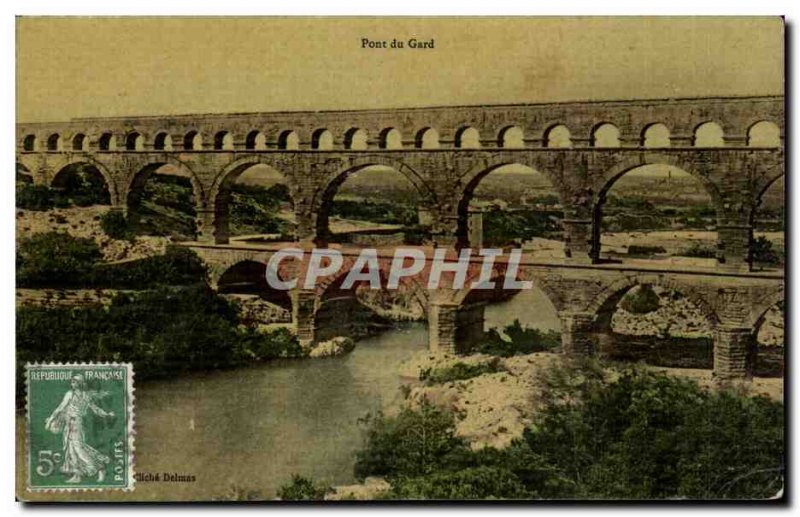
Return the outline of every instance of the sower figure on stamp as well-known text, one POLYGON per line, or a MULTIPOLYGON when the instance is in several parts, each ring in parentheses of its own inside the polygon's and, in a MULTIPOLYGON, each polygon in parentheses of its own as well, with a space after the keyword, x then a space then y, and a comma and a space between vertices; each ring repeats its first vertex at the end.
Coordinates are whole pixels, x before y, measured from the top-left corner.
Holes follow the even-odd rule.
POLYGON ((84 429, 84 422, 88 410, 102 418, 110 418, 114 416, 113 412, 104 411, 95 404, 95 400, 101 398, 104 394, 93 391, 86 391, 84 377, 80 374, 73 376, 70 382, 71 389, 67 391, 61 403, 45 421, 45 428, 54 434, 63 433, 63 440, 64 460, 60 470, 66 474, 72 474, 67 483, 80 483, 83 476, 92 476, 97 475, 97 481, 102 482, 105 478, 105 465, 110 461, 109 457, 98 451, 86 443, 84 429))

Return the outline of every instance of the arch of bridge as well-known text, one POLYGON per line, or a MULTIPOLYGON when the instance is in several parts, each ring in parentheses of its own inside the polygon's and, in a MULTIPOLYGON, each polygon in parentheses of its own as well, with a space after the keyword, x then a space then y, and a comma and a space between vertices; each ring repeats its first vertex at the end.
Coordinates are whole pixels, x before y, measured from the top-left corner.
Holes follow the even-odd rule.
POLYGON ((18 160, 36 175, 38 170, 60 168, 65 164, 85 161, 99 167, 108 183, 113 196, 119 203, 126 202, 137 177, 145 169, 151 171, 158 166, 170 164, 182 169, 192 182, 194 193, 199 207, 212 207, 226 178, 256 164, 266 164, 277 170, 286 178, 294 204, 310 212, 321 209, 326 193, 330 195, 355 170, 373 165, 389 166, 401 174, 420 192, 420 202, 434 213, 450 216, 462 208, 464 198, 487 174, 503 165, 518 164, 530 167, 546 176, 560 197, 565 210, 576 209, 581 192, 603 193, 620 176, 637 167, 658 164, 678 167, 700 180, 711 197, 718 212, 727 204, 735 211, 735 206, 752 207, 766 188, 783 175, 782 150, 740 151, 700 150, 693 152, 650 151, 573 149, 549 152, 525 151, 457 151, 430 153, 409 150, 367 153, 353 152, 318 153, 312 152, 281 152, 238 157, 236 152, 187 154, 178 151, 105 153, 21 153, 18 160), (744 189, 753 191, 748 200, 741 197, 744 189), (710 153, 721 153, 719 165, 710 153))
POLYGON ((505 166, 520 165, 528 167, 543 175, 559 195, 562 205, 565 197, 564 180, 559 166, 564 164, 543 153, 523 153, 516 152, 512 155, 504 155, 478 160, 480 163, 468 166, 466 172, 461 175, 459 179, 463 186, 457 194, 461 200, 478 186, 482 180, 494 171, 505 166))
POLYGON ((754 192, 755 194, 755 200, 754 204, 757 205, 770 187, 778 181, 785 178, 785 172, 782 167, 767 171, 764 175, 763 175, 755 180, 754 192))
POLYGON ((65 173, 67 168, 78 165, 89 165, 97 169, 102 176, 109 192, 110 201, 112 205, 119 205, 121 201, 118 194, 119 190, 113 173, 102 163, 89 155, 79 154, 65 154, 59 157, 61 159, 55 162, 49 161, 48 165, 52 167, 53 175, 49 178, 48 185, 52 186, 59 175, 65 173))
MULTIPOLYGON (((314 287, 315 292, 320 298, 324 298, 331 291, 339 288, 356 263, 359 257, 347 255, 343 257, 342 266, 334 274, 323 277, 317 281, 314 287)), ((382 285, 385 285, 389 275, 392 257, 386 257, 378 256, 379 273, 382 285)), ((364 281, 357 281, 350 290, 354 291, 364 281)), ((411 279, 409 277, 401 279, 401 283, 410 283, 411 279)))
POLYGON ((195 172, 191 163, 176 156, 168 153, 159 153, 157 159, 147 156, 128 158, 128 175, 120 201, 130 206, 132 193, 137 195, 141 193, 148 178, 160 168, 167 165, 175 167, 181 171, 191 181, 196 206, 204 206, 206 199, 205 189, 202 180, 195 172))
POLYGON ((371 166, 382 166, 389 167, 401 174, 413 185, 421 197, 420 201, 424 204, 436 196, 426 177, 408 164, 410 160, 394 158, 395 153, 389 154, 372 153, 366 155, 358 154, 346 157, 339 162, 331 162, 326 166, 328 170, 318 184, 315 190, 312 206, 319 208, 331 192, 335 192, 346 180, 348 176, 358 171, 371 166))
POLYGON ((634 287, 647 284, 677 291, 686 296, 701 312, 713 328, 720 324, 720 319, 715 310, 713 302, 708 299, 701 285, 691 285, 680 281, 669 275, 643 273, 641 274, 626 275, 622 278, 616 280, 600 289, 598 293, 590 297, 589 302, 583 311, 593 315, 596 321, 604 314, 614 310, 627 292, 634 287))
MULTIPOLYGON (((558 311, 565 309, 565 304, 559 293, 563 288, 557 280, 546 280, 547 271, 542 271, 535 268, 520 266, 515 279, 521 282, 530 281, 534 287, 543 293, 550 303, 558 311)), ((450 303, 460 306, 466 302, 468 297, 477 291, 471 285, 480 278, 480 263, 475 267, 471 267, 463 288, 458 290, 450 290, 449 295, 445 298, 450 303)), ((495 291, 503 291, 507 264, 503 262, 496 262, 492 271, 490 278, 495 284, 495 288, 489 291, 488 297, 492 298, 495 291)))
POLYGON ((600 198, 613 187, 614 183, 621 177, 632 170, 643 166, 654 165, 663 165, 675 167, 689 174, 703 185, 705 192, 710 196, 714 208, 718 210, 723 207, 723 197, 720 191, 720 185, 698 168, 696 159, 690 156, 662 153, 650 151, 643 151, 633 156, 622 156, 615 159, 613 164, 606 168, 599 170, 592 182, 591 189, 600 198))
POLYGON ((273 155, 255 154, 235 159, 222 167, 221 171, 214 177, 208 190, 206 203, 210 207, 215 206, 217 198, 226 183, 242 174, 252 167, 259 165, 265 165, 277 171, 286 180, 292 201, 295 205, 299 202, 298 184, 295 174, 295 168, 298 158, 280 153, 273 155))
MULTIPOLYGON (((236 250, 229 249, 215 250, 207 250, 203 249, 197 251, 203 262, 209 266, 206 272, 206 276, 209 286, 216 289, 220 280, 224 274, 239 264, 246 262, 255 262, 267 266, 270 254, 263 252, 236 250)), ((289 260, 282 261, 280 271, 284 274, 290 267, 289 260)), ((284 275, 280 278, 287 278, 284 275)))
POLYGON ((746 325, 755 330, 757 330, 766 313, 775 305, 785 300, 785 290, 784 285, 780 285, 780 286, 760 297, 754 303, 750 312, 747 317, 746 325))

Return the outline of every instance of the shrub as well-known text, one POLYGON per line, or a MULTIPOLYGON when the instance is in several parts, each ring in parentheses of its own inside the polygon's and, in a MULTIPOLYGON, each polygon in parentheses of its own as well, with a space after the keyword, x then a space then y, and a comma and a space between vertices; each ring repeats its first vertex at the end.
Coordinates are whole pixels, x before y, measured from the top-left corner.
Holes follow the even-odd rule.
POLYGON ((424 404, 417 410, 405 409, 396 417, 382 417, 372 420, 363 450, 357 455, 356 476, 383 475, 393 486, 388 498, 433 499, 467 498, 472 499, 498 498, 665 499, 761 499, 774 496, 782 487, 784 468, 784 405, 762 397, 749 397, 730 391, 702 390, 695 381, 632 368, 609 373, 597 360, 589 360, 573 366, 556 368, 548 373, 540 410, 533 425, 525 429, 524 436, 503 450, 485 448, 474 451, 455 435, 453 414, 424 404))
POLYGON ((193 214, 195 207, 194 196, 191 180, 187 177, 168 175, 156 175, 150 176, 144 186, 142 195, 142 199, 159 206, 172 209, 183 214, 193 214))
POLYGON ((752 242, 751 249, 752 258, 753 262, 760 264, 767 264, 774 265, 781 264, 783 260, 782 256, 773 248, 773 243, 763 236, 760 236, 752 242))
POLYGON ((135 210, 135 218, 129 216, 128 225, 135 230, 137 234, 167 236, 180 240, 193 239, 196 233, 195 201, 192 184, 189 178, 177 176, 158 174, 153 174, 147 179, 142 190, 138 205, 135 210))
POLYGON ((620 303, 620 307, 631 314, 648 314, 658 309, 660 305, 660 297, 654 291, 651 285, 643 284, 627 293, 620 303))
POLYGON ((331 212, 331 216, 367 221, 385 224, 398 224, 406 226, 412 226, 417 224, 418 218, 416 207, 389 201, 381 201, 361 200, 357 201, 344 199, 340 200, 335 200, 331 212))
POLYGON ((60 175, 55 179, 59 181, 59 188, 56 192, 57 198, 61 198, 64 204, 84 207, 94 205, 110 205, 110 193, 103 177, 93 166, 78 165, 73 167, 65 176, 60 175))
POLYGON ((18 208, 37 211, 45 211, 54 208, 54 198, 53 191, 48 187, 39 185, 35 185, 27 183, 17 183, 16 194, 16 205, 18 208))
POLYGON ((501 247, 506 246, 535 237, 549 237, 557 235, 560 231, 559 214, 535 210, 510 212, 503 210, 493 210, 483 213, 483 240, 485 246, 501 247))
POLYGON ((717 255, 716 247, 712 246, 705 245, 695 242, 687 249, 680 254, 687 257, 708 258, 715 258, 717 255))
POLYGON ((115 210, 111 210, 101 216, 100 223, 102 229, 105 234, 112 239, 125 240, 131 240, 135 237, 135 233, 122 212, 115 210))
POLYGON ((232 198, 231 215, 231 221, 235 232, 244 234, 249 233, 281 233, 284 229, 284 222, 276 216, 274 208, 269 207, 262 204, 255 198, 243 195, 238 193, 234 193, 232 198))
POLYGON ((296 336, 288 328, 278 328, 271 331, 267 334, 255 333, 248 334, 242 345, 244 353, 256 359, 273 358, 288 358, 301 357, 305 356, 307 352, 302 348, 296 336))
POLYGON ((426 242, 430 241, 432 236, 430 230, 422 227, 415 226, 405 229, 403 236, 403 244, 415 246, 422 245, 426 242))
POLYGON ((509 339, 505 339, 495 327, 484 333, 481 344, 474 348, 474 352, 504 357, 508 357, 517 354, 527 354, 544 351, 549 351, 559 346, 561 340, 559 332, 550 330, 546 331, 522 326, 517 318, 511 325, 506 326, 503 331, 509 339))
POLYGON ((268 188, 262 186, 241 184, 235 184, 232 188, 230 214, 231 227, 234 233, 238 234, 261 233, 286 233, 289 229, 287 223, 276 214, 283 203, 289 203, 291 199, 286 185, 276 184, 268 188))
POLYGON ((26 361, 132 361, 138 378, 144 379, 175 375, 187 371, 226 368, 274 358, 302 356, 303 352, 294 336, 287 335, 285 330, 267 334, 240 327, 238 310, 234 305, 203 286, 187 288, 163 288, 135 293, 117 294, 109 307, 69 308, 50 309, 21 306, 17 311, 17 359, 20 366, 26 361))
POLYGON ((530 494, 515 474, 507 469, 501 467, 487 466, 480 466, 456 471, 437 472, 426 476, 411 478, 401 478, 392 485, 392 490, 387 494, 387 498, 402 499, 476 500, 483 499, 518 499, 529 498, 530 494))
POLYGON ((702 390, 694 381, 638 370, 628 370, 614 383, 592 381, 582 385, 580 396, 547 405, 538 422, 525 431, 525 442, 532 452, 550 466, 554 477, 571 480, 544 496, 557 497, 654 499, 659 498, 764 498, 774 496, 782 486, 783 466, 783 405, 765 398, 741 396, 728 391, 712 392, 702 390))
POLYGON ((473 364, 472 365, 461 362, 457 362, 449 367, 433 369, 428 368, 422 371, 419 377, 421 381, 425 381, 429 385, 468 379, 488 373, 494 373, 505 370, 501 366, 498 358, 495 358, 488 362, 473 364))
POLYGON ((636 231, 647 230, 662 229, 668 227, 668 222, 661 214, 641 214, 624 212, 602 218, 602 227, 603 231, 616 232, 636 231))
POLYGON ((123 289, 148 289, 160 286, 171 285, 187 285, 203 283, 205 275, 205 266, 196 254, 191 249, 176 246, 167 248, 165 254, 152 256, 139 260, 118 264, 99 264, 94 267, 91 277, 87 279, 87 285, 94 287, 101 287, 123 289))
POLYGON ((324 496, 327 491, 325 487, 316 485, 313 480, 294 474, 290 483, 281 486, 278 491, 278 497, 282 500, 298 500, 302 501, 319 500, 323 500, 324 496))
POLYGON ((628 247, 628 255, 644 255, 646 256, 659 253, 666 253, 666 249, 661 246, 652 246, 636 245, 632 245, 628 247))
POLYGON ((64 286, 78 286, 85 283, 95 263, 101 256, 98 246, 92 239, 75 237, 63 232, 50 232, 36 234, 20 241, 16 254, 17 284, 21 287, 64 286))
POLYGON ((120 264, 104 264, 99 262, 101 254, 97 245, 92 239, 75 237, 63 232, 50 232, 35 235, 20 242, 17 252, 17 284, 21 287, 84 287, 128 289, 145 289, 168 285, 188 285, 202 283, 205 275, 205 266, 195 253, 187 248, 169 247, 164 254, 120 264))
POLYGON ((455 425, 453 415, 423 400, 418 410, 405 408, 396 417, 387 417, 379 413, 375 418, 366 418, 367 428, 365 447, 357 453, 354 471, 356 477, 363 480, 366 476, 410 477, 430 474, 448 466, 447 456, 458 450, 468 451, 466 444, 462 439, 455 436, 455 425))

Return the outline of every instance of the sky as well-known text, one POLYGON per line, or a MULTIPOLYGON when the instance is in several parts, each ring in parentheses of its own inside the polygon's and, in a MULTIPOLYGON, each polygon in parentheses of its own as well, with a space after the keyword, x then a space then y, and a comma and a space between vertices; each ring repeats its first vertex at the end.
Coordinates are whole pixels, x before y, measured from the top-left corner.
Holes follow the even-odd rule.
POLYGON ((73 117, 332 109, 390 108, 414 106, 515 103, 720 95, 783 94, 783 26, 781 18, 393 18, 42 18, 22 17, 17 21, 17 119, 22 122, 66 120, 73 117), (362 49, 362 38, 378 41, 407 41, 411 38, 434 42, 434 49, 362 49))

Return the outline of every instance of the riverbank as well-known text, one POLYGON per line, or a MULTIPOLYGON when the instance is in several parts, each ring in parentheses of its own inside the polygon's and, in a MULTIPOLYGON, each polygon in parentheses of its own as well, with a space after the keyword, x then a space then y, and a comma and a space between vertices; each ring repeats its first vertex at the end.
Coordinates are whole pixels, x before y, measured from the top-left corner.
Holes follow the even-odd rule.
MULTIPOLYGON (((468 441, 472 449, 487 447, 503 448, 522 435, 524 428, 531 423, 537 411, 543 403, 542 395, 546 390, 545 382, 549 372, 565 366, 566 358, 560 353, 544 352, 501 358, 480 354, 465 356, 438 356, 423 352, 416 354, 402 365, 400 375, 411 382, 407 400, 413 406, 425 399, 437 406, 457 413, 456 434, 468 441), (458 380, 432 385, 422 385, 418 380, 422 372, 429 369, 448 369, 459 363, 472 365, 485 364, 491 361, 499 361, 500 372, 483 374, 464 380, 458 380)), ((740 385, 740 389, 750 395, 763 395, 777 401, 783 401, 783 378, 754 378, 751 382, 740 385)), ((705 389, 719 389, 713 378, 711 370, 699 369, 641 366, 647 370, 666 373, 671 376, 692 379, 705 389)))
MULTIPOLYGON (((499 457, 508 454, 513 457, 527 440, 525 432, 538 427, 543 416, 563 404, 575 402, 569 394, 564 402, 565 393, 581 392, 594 383, 610 390, 632 370, 634 378, 655 374, 665 374, 665 385, 684 386, 687 379, 696 382, 700 392, 730 402, 732 397, 763 397, 775 402, 783 403, 783 380, 778 378, 754 378, 752 382, 720 384, 714 380, 710 370, 651 367, 640 365, 630 371, 631 365, 596 362, 588 362, 588 368, 566 358, 560 353, 544 352, 501 358, 480 354, 464 356, 449 356, 435 355, 423 351, 417 353, 401 364, 399 373, 406 381, 404 404, 386 413, 387 421, 373 428, 387 434, 372 442, 359 457, 362 465, 365 457, 383 458, 378 449, 395 434, 414 424, 409 420, 415 412, 424 414, 431 406, 453 418, 454 439, 459 440, 475 454, 475 459, 499 457), (464 379, 433 383, 419 380, 430 376, 430 371, 479 372, 481 365, 493 365, 488 371, 464 379)), ((371 475, 362 483, 329 487, 324 493, 325 500, 369 500, 401 495, 408 480, 371 475)), ((411 484, 418 490, 442 490, 434 487, 445 480, 434 477, 420 478, 420 484, 411 484)), ((456 467, 446 462, 441 466, 443 476, 458 476, 458 470, 444 474, 456 467)), ((515 462, 501 459, 498 468, 514 469, 515 462)), ((472 480, 476 483, 490 483, 486 477, 472 480)), ((475 475, 482 476, 492 473, 475 471, 475 475)), ((436 432, 436 424, 431 424, 430 432, 436 432)), ((714 432, 725 433, 721 427, 714 432)))

